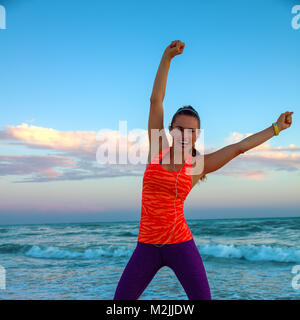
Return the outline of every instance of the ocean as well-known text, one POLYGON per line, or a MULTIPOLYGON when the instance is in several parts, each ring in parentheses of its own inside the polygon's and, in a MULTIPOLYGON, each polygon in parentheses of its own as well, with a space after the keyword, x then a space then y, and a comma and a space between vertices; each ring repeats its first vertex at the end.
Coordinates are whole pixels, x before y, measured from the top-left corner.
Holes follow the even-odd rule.
MULTIPOLYGON (((0 285, 0 299, 91 299, 112 300, 120 277, 137 243, 139 221, 122 222, 76 223, 8 225, 0 225, 0 269, 2 265, 2 288, 0 285)), ((186 220, 191 231, 205 266, 213 300, 252 299, 300 299, 300 276, 300 251, 300 218, 267 218, 265 219, 246 219, 186 220), (293 268, 298 270, 297 273, 292 273, 293 268)), ((138 300, 188 300, 185 292, 172 270, 164 266, 158 272, 138 300)))

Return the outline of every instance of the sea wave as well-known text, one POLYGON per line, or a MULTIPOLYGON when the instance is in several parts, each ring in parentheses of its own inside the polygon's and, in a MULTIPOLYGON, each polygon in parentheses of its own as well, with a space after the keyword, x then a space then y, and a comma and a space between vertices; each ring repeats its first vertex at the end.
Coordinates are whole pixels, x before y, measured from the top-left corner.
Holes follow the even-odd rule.
POLYGON ((33 245, 28 251, 24 252, 26 256, 37 258, 58 259, 96 259, 104 256, 115 257, 127 256, 131 250, 124 248, 107 248, 87 249, 83 250, 77 249, 67 249, 51 246, 43 248, 37 245, 33 245))
POLYGON ((293 233, 295 230, 300 231, 300 219, 287 220, 283 219, 279 219, 277 220, 270 220, 248 221, 213 221, 209 223, 207 221, 195 222, 190 222, 189 224, 191 228, 194 235, 222 236, 226 236, 230 237, 237 236, 249 236, 255 234, 262 234, 271 233, 278 234, 284 232, 286 235, 291 229, 293 233))
POLYGON ((219 258, 229 258, 244 259, 250 261, 264 261, 287 262, 291 262, 296 263, 300 262, 300 248, 286 247, 273 247, 265 245, 256 245, 250 244, 242 246, 228 245, 224 245, 220 244, 214 245, 206 244, 208 245, 198 245, 199 251, 202 254, 219 258))
POLYGON ((231 226, 203 226, 195 228, 191 228, 192 232, 195 236, 199 235, 200 236, 204 235, 213 236, 226 236, 230 237, 235 236, 245 236, 250 235, 254 233, 259 233, 264 231, 263 227, 255 225, 250 225, 248 226, 235 226, 234 228, 231 226))
MULTIPOLYGON (((116 258, 123 257, 130 257, 134 249, 126 246, 106 245, 90 248, 63 247, 47 245, 35 245, 25 244, 10 243, 6 244, 0 245, 0 254, 22 254, 29 257, 51 259, 97 259, 103 257, 112 257, 116 258)), ((267 245, 260 245, 248 243, 247 245, 240 245, 232 244, 228 245, 222 244, 210 244, 201 244, 197 245, 200 254, 217 258, 238 259, 253 261, 268 261, 294 263, 300 263, 300 247, 278 247, 267 245)))
POLYGON ((136 237, 138 234, 138 232, 130 231, 123 231, 125 232, 121 232, 117 233, 118 236, 125 237, 136 237))
POLYGON ((25 256, 37 258, 62 259, 96 259, 104 256, 115 257, 128 256, 133 250, 129 248, 123 247, 118 247, 108 246, 90 249, 90 248, 85 249, 79 248, 67 248, 52 246, 44 246, 24 244, 19 244, 9 243, 7 244, 0 245, 0 254, 24 254, 25 256))

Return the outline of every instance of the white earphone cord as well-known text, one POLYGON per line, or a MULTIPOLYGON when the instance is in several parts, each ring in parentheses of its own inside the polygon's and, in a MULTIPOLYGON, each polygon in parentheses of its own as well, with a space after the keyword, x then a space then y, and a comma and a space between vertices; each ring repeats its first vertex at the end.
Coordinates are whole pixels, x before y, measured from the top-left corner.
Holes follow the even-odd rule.
MULTIPOLYGON (((175 228, 177 217, 176 205, 177 191, 177 183, 178 177, 182 169, 181 167, 181 169, 178 173, 176 177, 175 187, 176 193, 174 201, 175 218, 174 223, 173 230, 171 234, 164 244, 160 245, 153 244, 157 247, 161 247, 166 244, 166 243, 170 238, 173 235, 175 228)), ((173 166, 174 168, 174 163, 173 166)))

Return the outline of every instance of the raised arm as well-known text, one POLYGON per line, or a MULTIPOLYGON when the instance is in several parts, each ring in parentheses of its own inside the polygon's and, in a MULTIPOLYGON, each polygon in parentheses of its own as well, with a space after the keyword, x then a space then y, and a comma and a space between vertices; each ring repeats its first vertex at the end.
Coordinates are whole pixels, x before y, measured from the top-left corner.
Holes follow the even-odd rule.
MULTIPOLYGON (((271 138, 275 135, 275 131, 273 125, 273 124, 267 128, 266 129, 261 131, 246 138, 239 142, 241 153, 243 153, 263 143, 271 138)), ((292 116, 293 112, 287 112, 289 111, 286 112, 281 114, 278 119, 276 123, 278 128, 278 133, 290 127, 292 123, 292 116)))
POLYGON ((168 141, 164 130, 164 118, 163 101, 165 96, 165 92, 168 74, 171 62, 174 56, 182 53, 184 49, 185 44, 177 40, 171 43, 165 50, 161 59, 155 79, 151 96, 150 101, 150 107, 148 123, 149 150, 148 159, 148 164, 151 160, 151 158, 156 154, 151 154, 151 129, 157 129, 161 130, 162 136, 161 134, 162 139, 159 139, 159 146, 158 151, 161 151, 163 146, 163 141, 164 139, 164 144, 168 144, 168 141))
MULTIPOLYGON (((271 126, 263 130, 244 139, 237 143, 232 144, 225 147, 212 153, 204 155, 204 167, 203 171, 199 177, 205 174, 216 171, 222 167, 235 157, 263 143, 268 140, 275 135, 275 131, 272 124, 271 126)), ((278 127, 279 132, 286 129, 290 127, 292 123, 292 116, 293 112, 290 112, 286 112, 281 114, 276 122, 278 127)))

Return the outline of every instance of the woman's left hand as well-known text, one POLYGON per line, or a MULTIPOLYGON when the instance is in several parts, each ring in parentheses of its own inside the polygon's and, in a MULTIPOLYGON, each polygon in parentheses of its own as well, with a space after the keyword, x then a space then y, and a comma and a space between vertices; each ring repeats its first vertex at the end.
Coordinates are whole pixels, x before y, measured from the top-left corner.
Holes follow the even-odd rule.
POLYGON ((284 130, 290 127, 292 123, 292 116, 293 112, 288 112, 288 111, 286 112, 281 114, 278 119, 277 121, 277 125, 279 130, 280 131, 284 130))

